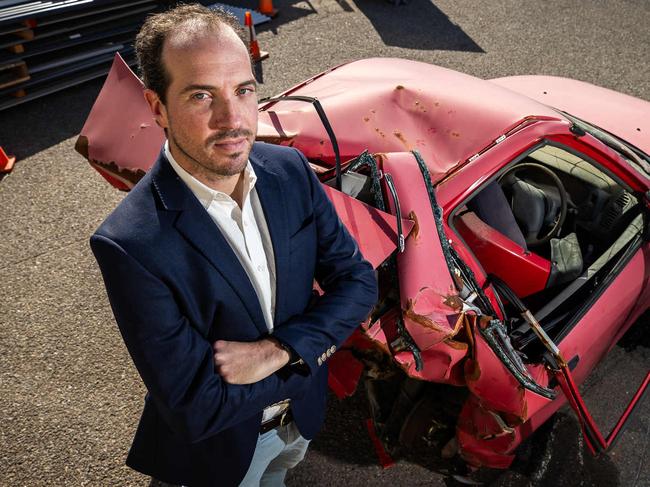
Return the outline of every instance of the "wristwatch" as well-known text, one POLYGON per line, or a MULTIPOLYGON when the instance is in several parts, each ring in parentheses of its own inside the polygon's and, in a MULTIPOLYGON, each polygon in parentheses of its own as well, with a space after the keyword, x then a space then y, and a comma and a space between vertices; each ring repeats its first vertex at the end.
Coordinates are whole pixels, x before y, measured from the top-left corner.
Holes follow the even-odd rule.
POLYGON ((277 339, 278 344, 286 351, 287 351, 290 357, 287 365, 292 366, 304 365, 305 363, 303 359, 289 346, 282 342, 277 339))

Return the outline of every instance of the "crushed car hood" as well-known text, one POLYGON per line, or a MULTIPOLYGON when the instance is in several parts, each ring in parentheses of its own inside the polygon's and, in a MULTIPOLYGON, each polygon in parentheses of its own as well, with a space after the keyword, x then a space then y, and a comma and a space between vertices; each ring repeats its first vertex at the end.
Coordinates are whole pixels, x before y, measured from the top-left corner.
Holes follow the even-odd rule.
MULTIPOLYGON (((434 183, 460 163, 477 153, 527 117, 535 116, 561 118, 557 112, 529 98, 486 81, 448 69, 419 62, 390 58, 374 58, 352 62, 325 72, 283 93, 318 98, 336 135, 342 160, 350 159, 367 150, 373 154, 417 150, 426 162, 434 183)), ((309 104, 296 101, 284 101, 277 103, 261 104, 258 139, 296 147, 311 159, 319 159, 333 164, 334 153, 326 132, 313 107, 309 104)))
POLYGON ((560 77, 546 76, 514 76, 489 80, 493 83, 573 115, 597 126, 629 142, 650 155, 650 102, 580 81, 560 77))

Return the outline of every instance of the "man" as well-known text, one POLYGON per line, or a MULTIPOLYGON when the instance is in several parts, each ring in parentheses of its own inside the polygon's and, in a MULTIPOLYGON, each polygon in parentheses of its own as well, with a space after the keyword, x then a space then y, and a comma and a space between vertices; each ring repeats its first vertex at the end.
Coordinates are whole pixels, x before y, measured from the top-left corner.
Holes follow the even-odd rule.
POLYGON ((257 122, 256 86, 246 46, 238 36, 240 26, 227 15, 196 5, 183 6, 147 19, 136 40, 137 55, 154 119, 165 131, 168 138, 155 165, 91 237, 91 246, 102 272, 113 312, 130 354, 148 390, 142 417, 126 464, 153 477, 152 485, 168 484, 198 486, 283 485, 285 472, 303 458, 308 442, 322 425, 326 399, 327 360, 369 312, 376 298, 375 275, 339 219, 303 155, 293 149, 255 143, 257 122), (311 293, 314 278, 325 292, 320 298, 311 293))

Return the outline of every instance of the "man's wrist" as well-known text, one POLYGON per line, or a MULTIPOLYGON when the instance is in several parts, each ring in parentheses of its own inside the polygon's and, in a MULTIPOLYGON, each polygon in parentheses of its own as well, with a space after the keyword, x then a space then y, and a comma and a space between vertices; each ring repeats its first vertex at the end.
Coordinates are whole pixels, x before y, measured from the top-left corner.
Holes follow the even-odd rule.
POLYGON ((267 337, 266 340, 271 344, 272 348, 272 357, 277 360, 278 368, 282 368, 290 362, 291 358, 291 354, 290 350, 285 347, 280 341, 272 337, 267 337))
POLYGON ((281 341, 274 338, 270 338, 274 341, 288 354, 288 359, 286 365, 292 366, 301 365, 305 363, 300 356, 289 346, 281 341))

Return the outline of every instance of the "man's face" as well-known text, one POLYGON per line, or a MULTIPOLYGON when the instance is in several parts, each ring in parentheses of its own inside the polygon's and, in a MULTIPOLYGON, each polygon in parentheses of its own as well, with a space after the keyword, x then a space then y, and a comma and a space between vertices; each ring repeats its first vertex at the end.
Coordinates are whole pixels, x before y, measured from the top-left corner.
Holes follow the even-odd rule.
POLYGON ((162 104, 152 92, 146 96, 159 123, 166 131, 173 157, 187 170, 198 178, 213 181, 238 174, 244 169, 257 131, 257 106, 256 85, 246 47, 230 28, 224 27, 220 33, 207 33, 205 37, 186 42, 172 37, 165 42, 162 53, 162 59, 170 80, 166 95, 166 104, 162 104))

